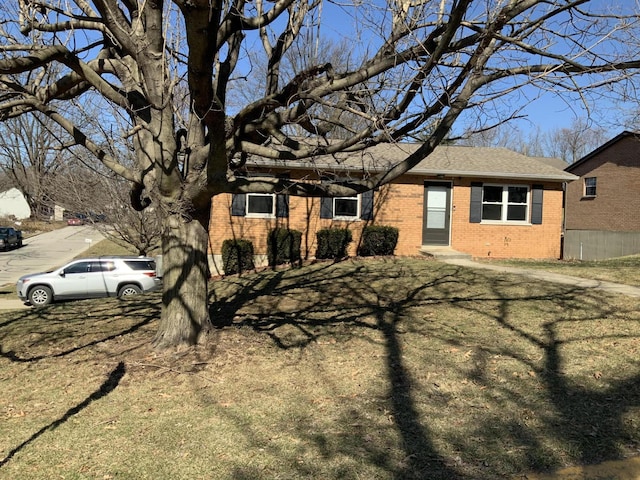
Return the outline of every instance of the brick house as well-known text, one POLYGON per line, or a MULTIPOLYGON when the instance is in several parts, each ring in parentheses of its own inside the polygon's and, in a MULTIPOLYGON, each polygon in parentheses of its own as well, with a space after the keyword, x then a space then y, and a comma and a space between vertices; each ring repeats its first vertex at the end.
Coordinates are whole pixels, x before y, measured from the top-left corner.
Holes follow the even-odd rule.
POLYGON ((640 253, 640 136, 636 133, 625 131, 612 139, 568 167, 566 171, 579 177, 579 181, 568 184, 566 194, 566 230, 563 257, 588 260, 609 258, 640 253))
MULTIPOLYGON (((427 158, 406 174, 377 190, 346 198, 308 198, 258 194, 220 195, 214 197, 211 214, 210 251, 219 269, 222 242, 233 237, 252 240, 256 254, 265 256, 267 249, 266 241, 268 231, 276 227, 286 227, 303 232, 302 252, 303 258, 313 258, 316 248, 316 231, 328 227, 347 227, 352 230, 354 239, 350 253, 355 254, 362 228, 370 224, 393 226, 399 228, 399 239, 395 254, 403 256, 417 255, 434 246, 447 247, 474 257, 491 258, 560 258, 563 215, 563 184, 576 178, 571 174, 537 159, 502 148, 440 146, 427 158)), ((396 163, 418 148, 418 144, 388 144, 375 146, 362 153, 333 156, 330 162, 320 157, 308 162, 287 163, 286 168, 273 161, 249 159, 248 176, 253 171, 263 174, 282 175, 302 181, 322 181, 315 172, 331 170, 336 178, 355 178, 396 163)))

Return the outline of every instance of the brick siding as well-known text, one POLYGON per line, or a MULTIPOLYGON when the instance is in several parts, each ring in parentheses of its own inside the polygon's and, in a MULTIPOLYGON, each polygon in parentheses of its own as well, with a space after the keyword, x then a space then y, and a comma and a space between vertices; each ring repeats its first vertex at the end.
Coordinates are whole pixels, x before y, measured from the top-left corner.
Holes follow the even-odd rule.
POLYGON ((566 230, 591 230, 621 232, 640 231, 640 141, 631 135, 622 138, 572 170, 580 179, 568 184, 566 196, 566 230), (597 177, 596 197, 584 197, 584 181, 585 177, 597 177))
MULTIPOLYGON (((560 257, 562 224, 562 211, 563 193, 561 184, 555 183, 544 183, 542 224, 537 225, 529 224, 521 225, 474 223, 469 223, 471 180, 462 180, 454 184, 453 199, 454 210, 452 216, 452 236, 451 245, 454 249, 468 253, 477 258, 519 258, 556 259, 560 257)), ((501 183, 531 185, 526 183, 510 181, 485 180, 489 183, 501 183)))
MULTIPOLYGON (((560 183, 545 183, 542 225, 475 224, 469 223, 470 199, 470 180, 455 179, 452 190, 451 247, 476 257, 491 258, 559 258, 562 223, 562 187, 560 183)), ((233 238, 243 238, 252 240, 256 254, 265 254, 267 233, 273 228, 283 226, 303 232, 302 245, 302 255, 306 258, 314 257, 316 249, 316 233, 319 229, 329 227, 347 227, 352 230, 354 239, 349 254, 355 255, 362 228, 370 222, 360 221, 349 222, 320 219, 320 198, 290 197, 288 218, 266 219, 231 216, 231 195, 219 195, 213 198, 210 229, 210 253, 220 255, 223 240, 233 238)), ((424 181, 429 179, 421 176, 407 175, 375 192, 374 199, 374 224, 398 227, 400 233, 395 255, 404 256, 418 255, 422 246, 422 236, 424 193, 424 181)), ((496 183, 518 184, 518 182, 487 180, 496 183)))

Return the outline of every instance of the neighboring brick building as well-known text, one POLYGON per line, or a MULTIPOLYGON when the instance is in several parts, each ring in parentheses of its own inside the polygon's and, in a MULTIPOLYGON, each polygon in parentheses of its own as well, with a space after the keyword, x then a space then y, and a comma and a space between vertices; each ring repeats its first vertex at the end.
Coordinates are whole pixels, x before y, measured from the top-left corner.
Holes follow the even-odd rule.
MULTIPOLYGON (((256 194, 215 196, 213 200, 211 219, 210 252, 218 262, 223 240, 233 238, 244 238, 252 241, 257 254, 265 255, 267 232, 277 226, 285 226, 303 232, 302 253, 305 258, 313 258, 316 248, 316 233, 319 229, 332 226, 347 227, 353 230, 354 240, 350 254, 355 254, 362 228, 369 224, 396 226, 399 230, 399 239, 395 255, 416 255, 430 246, 447 246, 475 257, 490 258, 559 258, 561 251, 563 183, 577 178, 555 167, 506 149, 451 146, 441 146, 407 174, 378 190, 349 198, 307 198, 256 194)), ((417 148, 417 144, 378 145, 361 154, 341 157, 339 165, 331 167, 336 177, 357 177, 400 161, 417 148)), ((274 162, 249 160, 250 170, 276 175, 285 174, 290 178, 305 181, 319 181, 315 171, 326 171, 321 157, 312 162, 288 163, 285 171, 274 162)))
POLYGON ((608 258, 640 253, 640 136, 634 132, 625 131, 568 167, 566 171, 579 176, 581 180, 568 184, 566 194, 566 208, 564 257, 588 260, 608 258))

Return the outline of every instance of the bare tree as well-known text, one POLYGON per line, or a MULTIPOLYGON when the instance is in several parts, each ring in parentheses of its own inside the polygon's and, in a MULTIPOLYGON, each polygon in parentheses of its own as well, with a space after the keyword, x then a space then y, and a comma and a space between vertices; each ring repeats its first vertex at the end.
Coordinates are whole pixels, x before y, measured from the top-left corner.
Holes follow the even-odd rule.
POLYGON ((539 126, 532 130, 524 131, 517 126, 507 123, 501 124, 486 130, 466 133, 461 136, 460 144, 471 146, 483 146, 504 147, 531 156, 543 156, 559 158, 570 164, 576 161, 586 154, 604 143, 609 138, 606 129, 596 126, 586 118, 579 118, 574 120, 570 126, 543 131, 539 126))
POLYGON ((9 119, 0 125, 0 170, 6 177, 10 185, 18 189, 23 195, 31 210, 31 218, 36 219, 49 218, 53 207, 49 193, 51 180, 62 163, 64 158, 64 152, 54 130, 57 125, 46 117, 39 114, 25 116, 9 119))
POLYGON ((573 163, 604 143, 609 139, 606 129, 595 126, 586 119, 577 119, 568 127, 560 128, 550 131, 546 137, 546 146, 545 150, 549 156, 560 158, 569 164, 573 163))
MULTIPOLYGON (((613 13, 605 3, 585 0, 432 0, 393 2, 333 2, 326 0, 193 0, 149 1, 127 0, 6 0, 0 19, 0 113, 4 120, 38 111, 63 127, 73 142, 86 148, 106 167, 132 184, 131 202, 140 211, 155 201, 165 214, 163 228, 164 284, 163 306, 156 346, 194 344, 210 330, 207 301, 207 243, 212 197, 222 193, 260 192, 310 196, 352 195, 387 183, 412 168, 446 138, 454 122, 466 112, 494 115, 497 122, 514 114, 504 97, 524 85, 583 93, 603 85, 623 81, 640 65, 630 49, 637 35, 638 15, 632 6, 622 5, 613 13), (328 183, 298 182, 282 178, 243 176, 241 168, 249 154, 285 162, 348 151, 355 155, 376 143, 397 141, 428 131, 419 150, 381 173, 364 173, 363 179, 328 183), (94 102, 97 97, 113 105, 130 124, 127 134, 134 144, 135 164, 128 166, 104 149, 108 139, 93 138, 68 116, 72 108, 94 102), (309 28, 338 31, 354 45, 352 63, 342 69, 327 62, 305 65, 291 77, 282 68, 286 52, 309 28), (228 103, 229 92, 242 87, 242 79, 256 75, 246 51, 260 52, 267 67, 262 79, 263 91, 255 100, 231 109, 228 103), (327 141, 326 128, 343 114, 358 116, 359 122, 350 135, 327 141), (189 111, 175 109, 177 94, 183 95, 189 111), (51 66, 61 67, 60 74, 50 79, 51 66), (335 29, 336 23, 351 20, 354 24, 335 29), (179 163, 179 152, 187 158, 179 163)), ((307 45, 311 55, 316 45, 307 45)))
POLYGON ((61 167, 52 183, 55 187, 51 191, 51 198, 72 215, 81 216, 85 222, 90 223, 106 237, 125 247, 133 248, 139 256, 156 253, 161 245, 161 227, 163 215, 157 204, 140 211, 133 209, 130 202, 128 183, 112 172, 93 168, 77 158, 61 167))
POLYGON ((95 226, 108 238, 121 245, 134 248, 139 256, 153 255, 160 251, 162 236, 162 225, 163 213, 159 204, 155 202, 149 207, 141 211, 133 209, 130 204, 127 185, 120 179, 110 177, 108 181, 107 200, 98 217, 92 215, 90 219, 95 222, 95 226))

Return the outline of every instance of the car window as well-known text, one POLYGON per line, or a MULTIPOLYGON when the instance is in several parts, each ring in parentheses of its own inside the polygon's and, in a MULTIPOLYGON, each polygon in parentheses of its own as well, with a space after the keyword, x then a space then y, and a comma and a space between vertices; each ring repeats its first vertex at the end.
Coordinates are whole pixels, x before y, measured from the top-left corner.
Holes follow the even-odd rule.
POLYGON ((126 260, 125 263, 128 266, 133 270, 138 270, 136 271, 145 270, 154 270, 154 272, 156 268, 155 261, 151 260, 126 260))
POLYGON ((70 274, 87 273, 90 265, 89 262, 78 262, 66 267, 65 266, 64 273, 66 274, 70 274))
POLYGON ((102 271, 112 271, 116 269, 116 267, 115 262, 111 261, 104 261, 102 262, 101 263, 101 267, 102 271))
POLYGON ((90 265, 90 272, 107 272, 115 270, 115 263, 112 261, 92 261, 90 265))

